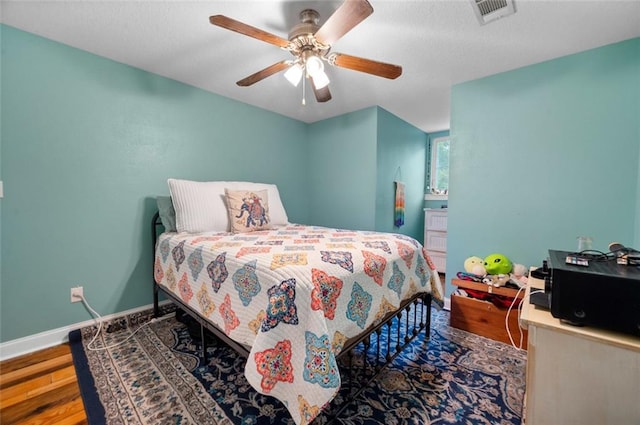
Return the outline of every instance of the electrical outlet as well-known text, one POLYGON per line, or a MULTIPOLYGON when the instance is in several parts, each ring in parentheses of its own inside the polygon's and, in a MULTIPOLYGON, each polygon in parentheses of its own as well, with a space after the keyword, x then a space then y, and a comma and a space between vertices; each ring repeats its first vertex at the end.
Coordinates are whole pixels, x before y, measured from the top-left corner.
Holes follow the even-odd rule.
POLYGON ((77 287, 72 287, 71 290, 71 303, 81 302, 83 297, 83 289, 82 285, 77 287))

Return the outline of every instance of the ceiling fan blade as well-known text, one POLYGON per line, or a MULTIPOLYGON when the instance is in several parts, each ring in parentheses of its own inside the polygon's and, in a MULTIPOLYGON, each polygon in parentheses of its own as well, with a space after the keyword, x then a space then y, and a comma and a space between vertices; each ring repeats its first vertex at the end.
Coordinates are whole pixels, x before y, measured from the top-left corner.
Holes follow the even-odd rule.
POLYGON ((278 72, 285 70, 291 66, 291 62, 286 60, 274 64, 243 79, 238 81, 236 84, 243 87, 249 86, 262 80, 278 72))
POLYGON ((402 74, 402 67, 400 66, 367 59, 339 53, 332 53, 329 57, 329 62, 336 66, 366 73, 390 79, 394 79, 398 77, 402 74))
POLYGON ((327 20, 315 34, 316 41, 326 45, 331 45, 343 36, 349 31, 373 13, 373 8, 367 0, 346 0, 327 20))
POLYGON ((210 16, 210 23, 217 26, 245 35, 252 37, 257 39, 283 48, 289 46, 289 41, 285 39, 270 33, 225 16, 223 15, 210 16))
POLYGON ((310 78, 312 86, 317 102, 323 103, 329 101, 332 97, 328 85, 320 89, 316 88, 313 78, 310 78))

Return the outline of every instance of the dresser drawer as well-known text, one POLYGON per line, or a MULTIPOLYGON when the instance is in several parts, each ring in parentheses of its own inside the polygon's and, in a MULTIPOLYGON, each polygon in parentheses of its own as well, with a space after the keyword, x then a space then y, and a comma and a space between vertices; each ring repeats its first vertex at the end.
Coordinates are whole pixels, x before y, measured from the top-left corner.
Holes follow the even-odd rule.
POLYGON ((428 251, 430 259, 436 268, 436 271, 440 273, 445 273, 446 271, 446 253, 442 252, 430 251, 428 251))
POLYGON ((445 209, 425 209, 425 228, 429 230, 442 231, 447 232, 447 223, 448 211, 445 209))
POLYGON ((428 251, 434 251, 447 252, 447 232, 432 231, 428 230, 425 235, 425 246, 428 251))
MULTIPOLYGON (((510 344, 509 338, 505 324, 505 320, 508 308, 502 309, 490 302, 452 294, 451 299, 450 326, 477 334, 488 338, 510 344)), ((520 332, 518 326, 518 315, 517 306, 518 302, 517 300, 509 315, 508 323, 512 338, 515 344, 519 346, 520 340, 520 332)), ((527 349, 527 331, 522 329, 523 335, 523 339, 522 348, 527 349)))

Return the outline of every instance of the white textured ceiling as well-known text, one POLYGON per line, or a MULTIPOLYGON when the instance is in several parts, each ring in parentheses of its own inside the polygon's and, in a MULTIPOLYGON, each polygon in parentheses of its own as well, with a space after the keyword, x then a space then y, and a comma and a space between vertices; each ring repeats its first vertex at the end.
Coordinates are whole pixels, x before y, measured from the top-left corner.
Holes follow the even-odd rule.
POLYGON ((426 132, 449 129, 451 85, 640 36, 640 1, 515 0, 517 14, 482 26, 478 25, 469 0, 370 0, 375 12, 333 45, 333 51, 401 65, 404 73, 394 81, 340 68, 328 69, 333 99, 325 104, 317 104, 309 91, 306 106, 301 105, 302 90, 290 85, 279 73, 249 87, 238 87, 235 82, 271 64, 291 57, 289 53, 269 44, 211 25, 209 15, 222 14, 285 38, 290 28, 299 22, 298 13, 307 7, 320 11, 321 23, 340 5, 342 1, 134 1, 2 0, 0 18, 2 23, 224 96, 306 122, 312 122, 368 107, 378 105, 426 132))

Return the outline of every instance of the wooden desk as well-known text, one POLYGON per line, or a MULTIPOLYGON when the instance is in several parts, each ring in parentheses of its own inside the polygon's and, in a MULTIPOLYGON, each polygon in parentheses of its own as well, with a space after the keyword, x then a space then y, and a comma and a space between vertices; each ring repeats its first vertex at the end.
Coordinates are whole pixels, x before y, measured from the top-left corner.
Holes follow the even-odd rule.
POLYGON ((524 424, 529 425, 640 425, 640 338, 588 327, 577 327, 565 324, 554 318, 549 311, 530 304, 528 299, 531 289, 544 289, 544 281, 530 277, 520 318, 522 323, 528 328, 528 343, 526 387, 526 410, 524 424))

